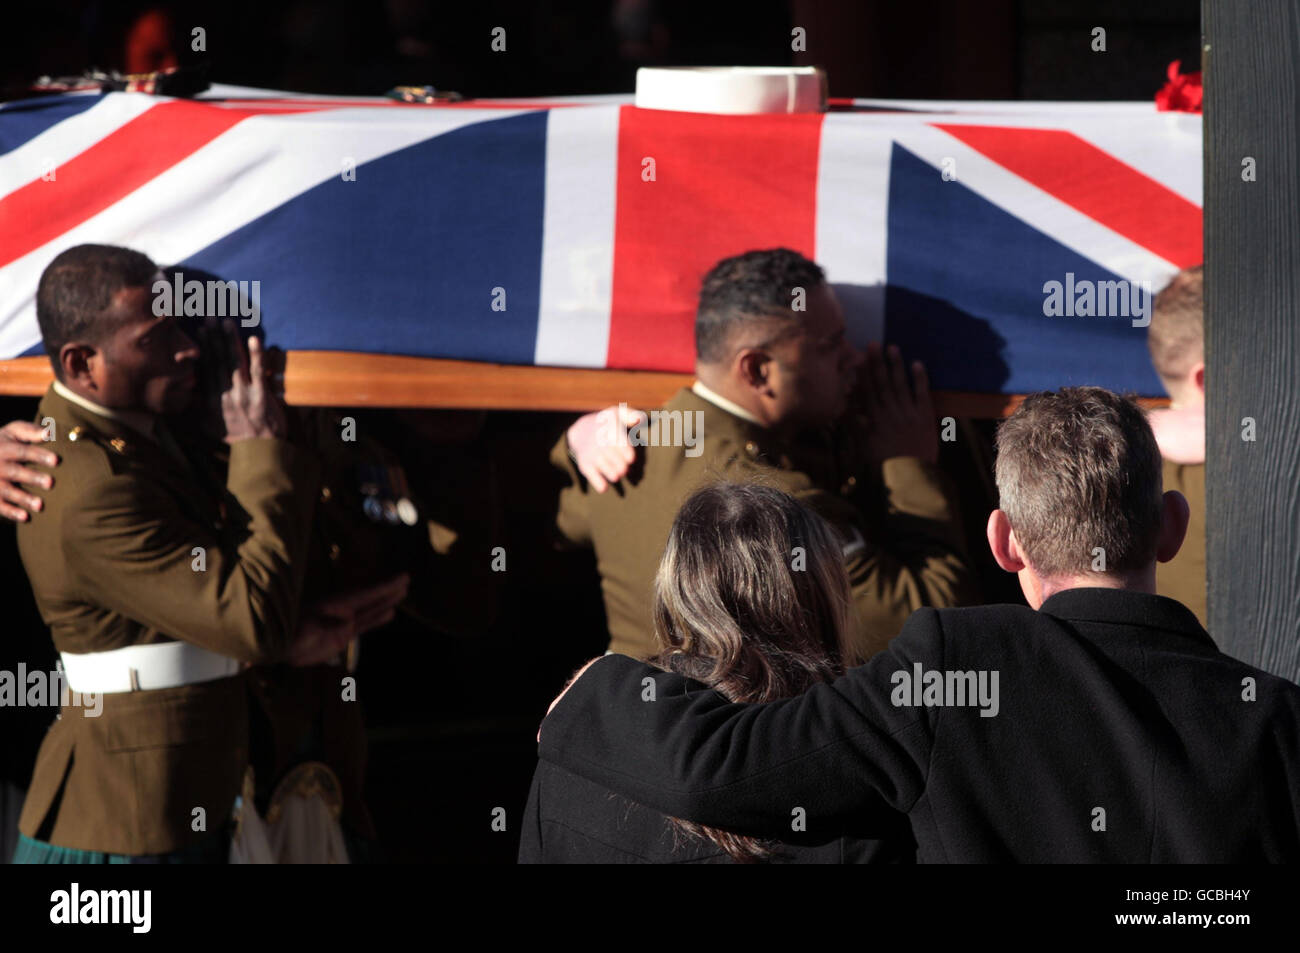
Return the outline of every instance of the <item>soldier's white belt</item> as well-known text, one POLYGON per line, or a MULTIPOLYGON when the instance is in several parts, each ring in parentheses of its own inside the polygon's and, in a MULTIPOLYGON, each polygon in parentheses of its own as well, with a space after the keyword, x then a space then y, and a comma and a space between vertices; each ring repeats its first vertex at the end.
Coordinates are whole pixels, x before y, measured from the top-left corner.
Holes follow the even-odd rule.
POLYGON ((209 681, 232 676, 239 672, 239 661, 185 642, 175 641, 162 643, 129 646, 104 652, 80 654, 60 653, 67 684, 70 690, 81 693, 111 693, 156 690, 209 681))

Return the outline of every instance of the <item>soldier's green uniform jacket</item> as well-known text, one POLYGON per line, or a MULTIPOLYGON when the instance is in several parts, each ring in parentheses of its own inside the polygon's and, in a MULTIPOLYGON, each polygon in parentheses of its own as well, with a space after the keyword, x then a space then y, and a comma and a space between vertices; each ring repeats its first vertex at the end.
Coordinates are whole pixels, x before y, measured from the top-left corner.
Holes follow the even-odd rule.
POLYGON ((884 461, 882 480, 872 479, 864 457, 846 460, 839 448, 783 445, 771 431, 730 411, 692 389, 681 389, 662 411, 702 414, 701 455, 688 457, 683 446, 646 446, 639 452, 638 463, 619 484, 597 494, 577 471, 563 436, 551 452, 551 463, 569 473, 571 482, 561 493, 556 526, 569 543, 593 546, 602 583, 612 651, 642 658, 657 654, 651 619, 652 584, 675 514, 686 497, 709 481, 762 482, 791 494, 825 517, 840 534, 855 606, 856 655, 862 661, 884 648, 911 612, 922 606, 946 607, 970 601, 974 595, 953 491, 937 468, 912 457, 884 461))
MULTIPOLYGON (((51 389, 41 401, 37 421, 52 417, 60 461, 42 510, 17 528, 18 546, 40 610, 59 651, 80 654, 179 639, 245 663, 282 657, 296 630, 313 511, 319 490, 316 466, 309 455, 280 439, 249 439, 231 445, 228 477, 224 488, 203 480, 158 418, 94 412, 51 389), (205 565, 196 563, 196 547, 202 548, 205 565)), ((248 686, 242 674, 174 688, 104 694, 100 717, 86 717, 82 708, 66 706, 43 742, 19 824, 22 834, 60 846, 119 854, 166 853, 192 845, 217 830, 227 821, 248 761, 248 686), (195 831, 196 808, 202 808, 206 831, 195 831)))

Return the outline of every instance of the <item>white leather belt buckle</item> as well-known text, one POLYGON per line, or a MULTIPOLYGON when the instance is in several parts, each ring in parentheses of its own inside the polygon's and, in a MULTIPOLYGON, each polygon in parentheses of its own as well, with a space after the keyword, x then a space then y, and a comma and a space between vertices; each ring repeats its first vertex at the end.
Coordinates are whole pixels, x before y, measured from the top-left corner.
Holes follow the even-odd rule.
POLYGON ((157 690, 210 681, 235 675, 241 666, 238 661, 185 642, 176 641, 161 643, 129 646, 104 652, 80 654, 60 653, 68 689, 80 693, 114 693, 157 690))

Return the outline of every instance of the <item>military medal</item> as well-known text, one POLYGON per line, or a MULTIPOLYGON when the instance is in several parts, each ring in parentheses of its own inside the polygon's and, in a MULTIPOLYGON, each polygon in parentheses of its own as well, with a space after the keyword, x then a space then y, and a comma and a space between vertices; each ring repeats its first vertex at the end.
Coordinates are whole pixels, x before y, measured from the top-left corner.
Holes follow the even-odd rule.
POLYGON ((408 526, 415 526, 419 518, 418 509, 409 497, 407 480, 403 469, 399 465, 394 471, 397 484, 396 491, 399 497, 396 503, 397 514, 402 523, 408 526))
POLYGON ((419 519, 418 509, 410 498, 405 473, 401 467, 378 463, 374 464, 358 464, 359 489, 364 498, 362 507, 367 518, 373 522, 386 522, 393 525, 402 524, 415 527, 419 519))

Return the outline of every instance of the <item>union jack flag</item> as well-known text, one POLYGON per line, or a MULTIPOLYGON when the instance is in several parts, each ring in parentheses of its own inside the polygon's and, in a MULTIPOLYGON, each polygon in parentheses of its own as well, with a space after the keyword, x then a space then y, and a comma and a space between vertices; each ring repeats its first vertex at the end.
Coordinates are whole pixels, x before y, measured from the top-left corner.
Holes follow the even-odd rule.
POLYGON ((637 109, 626 96, 412 105, 381 98, 346 99, 216 86, 195 100, 116 92, 72 94, 0 104, 0 359, 41 352, 33 299, 42 269, 64 248, 84 242, 120 244, 233 281, 260 281, 262 318, 270 341, 288 349, 361 351, 523 364, 689 371, 693 364, 693 316, 700 278, 718 259, 754 248, 788 246, 822 263, 840 295, 855 340, 891 340, 928 363, 934 387, 1010 394, 1083 382, 1149 395, 1162 392, 1147 358, 1144 328, 1125 316, 1049 313, 1047 285, 1122 281, 1157 290, 1180 268, 1201 262, 1201 117, 1140 104, 837 101, 826 114, 725 116, 637 109))

